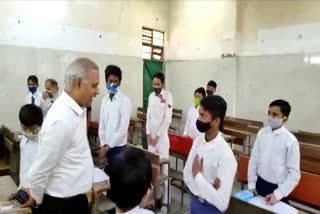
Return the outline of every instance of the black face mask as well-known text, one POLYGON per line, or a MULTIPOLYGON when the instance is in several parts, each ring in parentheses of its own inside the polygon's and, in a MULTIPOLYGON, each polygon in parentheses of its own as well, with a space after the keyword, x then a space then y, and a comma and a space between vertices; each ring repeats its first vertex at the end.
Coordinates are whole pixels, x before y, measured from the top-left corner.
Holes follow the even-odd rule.
POLYGON ((197 120, 196 123, 197 128, 200 132, 204 133, 208 131, 211 127, 210 122, 206 123, 203 122, 199 120, 197 120))
POLYGON ((206 90, 207 95, 213 95, 215 93, 211 90, 206 90))
POLYGON ((160 94, 162 89, 160 88, 154 88, 155 94, 158 95, 160 94))

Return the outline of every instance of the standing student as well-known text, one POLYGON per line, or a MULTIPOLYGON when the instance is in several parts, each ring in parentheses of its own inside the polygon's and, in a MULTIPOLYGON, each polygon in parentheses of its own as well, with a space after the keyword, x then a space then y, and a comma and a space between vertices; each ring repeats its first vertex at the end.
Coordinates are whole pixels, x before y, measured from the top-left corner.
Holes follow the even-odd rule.
MULTIPOLYGON (((146 129, 148 146, 148 150, 152 152, 157 152, 161 158, 169 158, 169 143, 168 130, 171 122, 172 116, 172 109, 173 103, 172 96, 170 92, 165 90, 164 87, 165 79, 163 73, 158 73, 153 76, 153 85, 154 91, 149 96, 147 114, 146 129)), ((168 194, 167 190, 169 185, 166 181, 164 187, 164 192, 163 203, 166 204, 168 203, 168 194)), ((168 166, 167 164, 162 167, 161 171, 166 175, 168 175, 168 166)), ((170 195, 169 198, 170 201, 170 195)))
POLYGON ((190 152, 183 172, 185 184, 188 186, 192 194, 190 213, 193 214, 208 214, 223 213, 228 207, 237 167, 237 163, 231 148, 219 132, 219 128, 223 122, 226 113, 227 105, 225 101, 222 97, 213 95, 214 96, 208 96, 202 99, 199 109, 199 117, 196 123, 199 131, 204 133, 194 140, 193 145, 190 152), (220 187, 215 187, 216 180, 220 180, 220 187))
POLYGON ((142 151, 137 149, 128 148, 119 155, 115 162, 110 171, 110 189, 108 192, 108 196, 116 205, 116 213, 135 214, 151 214, 154 212, 144 209, 140 208, 139 205, 143 199, 148 197, 149 193, 151 192, 152 172, 151 164, 142 151))
POLYGON ((214 95, 215 91, 216 91, 217 85, 215 81, 211 80, 207 83, 206 93, 207 91, 207 96, 212 95, 214 95))
POLYGON ((184 130, 184 136, 187 136, 193 139, 194 139, 202 133, 197 129, 196 124, 196 122, 199 116, 198 112, 198 108, 202 99, 206 96, 204 87, 203 89, 201 86, 200 88, 196 89, 194 93, 194 103, 189 109, 187 114, 187 118, 184 130))
POLYGON ((86 214, 90 213, 87 197, 84 194, 91 190, 93 179, 93 163, 87 136, 86 119, 86 107, 90 106, 94 97, 99 94, 99 71, 98 67, 94 62, 87 58, 77 58, 67 69, 65 75, 65 88, 61 95, 51 108, 46 117, 42 126, 39 136, 39 143, 38 154, 34 163, 29 171, 28 178, 30 185, 29 189, 23 188, 29 195, 29 199, 22 207, 29 207, 38 205, 41 213, 48 214, 65 214, 69 213, 86 214))
POLYGON ((291 110, 290 104, 284 100, 274 100, 269 106, 267 127, 262 128, 258 133, 250 158, 248 170, 248 186, 249 190, 266 198, 267 203, 271 205, 281 200, 282 201, 288 203, 288 196, 294 189, 299 182, 300 178, 300 158, 299 143, 295 137, 284 125, 288 120, 291 110))
POLYGON ((38 90, 39 85, 37 76, 33 75, 30 75, 27 80, 27 85, 29 93, 28 94, 25 98, 25 104, 34 104, 38 106, 42 109, 44 115, 46 114, 47 108, 46 102, 44 100, 41 92, 39 91, 38 90))
POLYGON ((105 171, 108 175, 110 170, 112 166, 115 159, 125 148, 127 141, 128 129, 130 121, 131 111, 131 103, 128 97, 120 90, 120 86, 122 79, 122 73, 121 69, 117 66, 113 65, 108 65, 105 70, 105 75, 106 87, 108 91, 105 97, 103 98, 101 106, 99 129, 99 137, 101 145, 100 154, 99 158, 102 164, 106 163, 105 167, 105 171))

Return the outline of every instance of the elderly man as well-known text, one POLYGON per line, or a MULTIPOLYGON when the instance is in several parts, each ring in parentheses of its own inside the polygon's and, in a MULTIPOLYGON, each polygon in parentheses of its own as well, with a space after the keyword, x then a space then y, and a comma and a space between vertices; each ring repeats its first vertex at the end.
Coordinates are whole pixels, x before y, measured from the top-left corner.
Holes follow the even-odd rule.
POLYGON ((37 158, 29 173, 30 189, 24 189, 29 195, 29 200, 22 206, 25 207, 39 206, 37 212, 48 214, 65 214, 70 213, 85 214, 90 213, 88 202, 85 193, 91 189, 93 176, 93 163, 87 138, 86 119, 86 107, 90 106, 94 97, 99 93, 98 85, 99 83, 99 70, 97 65, 89 59, 85 58, 77 58, 67 69, 65 75, 65 88, 59 98, 55 101, 46 117, 40 132, 39 140, 40 144, 37 158))

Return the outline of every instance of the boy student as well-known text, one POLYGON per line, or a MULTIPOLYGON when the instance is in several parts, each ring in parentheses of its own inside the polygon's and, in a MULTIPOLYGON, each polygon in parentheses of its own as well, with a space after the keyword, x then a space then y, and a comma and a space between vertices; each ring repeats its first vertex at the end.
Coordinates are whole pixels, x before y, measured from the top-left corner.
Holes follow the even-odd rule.
POLYGON ((151 165, 150 161, 146 158, 145 154, 140 150, 132 148, 127 148, 118 156, 113 165, 110 171, 110 189, 108 192, 108 196, 116 205, 116 213, 135 214, 151 214, 154 212, 144 209, 140 208, 139 205, 150 193, 151 189, 152 173, 151 165))
POLYGON ((212 95, 214 95, 215 91, 216 91, 217 85, 215 81, 211 80, 207 83, 207 87, 206 90, 207 96, 212 95))
POLYGON ((290 104, 284 100, 275 100, 269 105, 267 127, 262 128, 258 133, 252 152, 249 163, 248 174, 248 186, 249 190, 266 198, 267 203, 271 205, 281 200, 282 201, 288 203, 288 196, 294 189, 299 182, 300 178, 300 158, 299 143, 295 137, 284 125, 288 120, 291 109, 290 104))
POLYGON ((185 182, 192 194, 190 213, 193 214, 208 214, 223 213, 228 207, 237 167, 237 163, 230 147, 219 132, 219 127, 222 127, 227 108, 227 104, 223 98, 219 96, 213 95, 202 98, 199 109, 199 117, 196 123, 198 130, 203 133, 195 139, 187 160, 183 173, 185 182), (220 180, 220 185, 216 185, 216 180, 220 180))
POLYGON ((27 85, 29 93, 28 94, 25 99, 25 104, 34 104, 38 106, 42 109, 43 114, 45 115, 47 110, 47 105, 43 97, 42 93, 38 91, 39 83, 38 85, 38 80, 37 76, 33 75, 30 75, 27 80, 27 85))

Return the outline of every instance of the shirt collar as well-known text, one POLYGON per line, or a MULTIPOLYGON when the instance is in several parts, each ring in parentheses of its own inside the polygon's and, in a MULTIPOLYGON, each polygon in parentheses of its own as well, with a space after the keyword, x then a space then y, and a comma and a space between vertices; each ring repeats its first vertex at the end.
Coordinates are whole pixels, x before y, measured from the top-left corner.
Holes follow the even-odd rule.
POLYGON ((273 134, 278 135, 285 132, 286 129, 284 125, 281 126, 281 127, 273 131, 273 134))
POLYGON ((206 141, 205 136, 205 134, 203 134, 203 140, 206 145, 207 143, 209 147, 213 147, 217 145, 221 140, 222 136, 221 137, 220 131, 215 138, 210 141, 206 141))
MULTIPOLYGON (((113 96, 113 100, 114 98, 119 99, 122 93, 120 89, 118 89, 117 93, 113 96)), ((110 98, 110 96, 109 91, 106 95, 109 100, 110 98)))
POLYGON ((136 207, 124 213, 125 214, 138 213, 139 209, 140 209, 139 206, 136 206, 136 207))
POLYGON ((163 98, 165 91, 162 87, 162 89, 159 95, 156 95, 156 93, 153 94, 156 96, 157 96, 161 95, 163 98))
POLYGON ((76 101, 68 94, 64 91, 63 91, 61 95, 61 97, 68 106, 75 112, 80 116, 81 115, 82 115, 86 108, 84 108, 80 107, 78 103, 76 103, 76 101))

